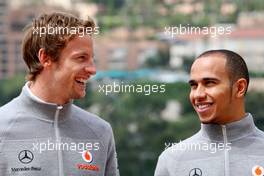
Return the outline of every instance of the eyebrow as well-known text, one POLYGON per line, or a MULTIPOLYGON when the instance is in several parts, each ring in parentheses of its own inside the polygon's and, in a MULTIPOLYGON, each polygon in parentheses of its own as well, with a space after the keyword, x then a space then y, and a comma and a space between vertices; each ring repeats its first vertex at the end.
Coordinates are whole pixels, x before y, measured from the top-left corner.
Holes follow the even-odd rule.
MULTIPOLYGON (((204 77, 206 78, 202 78, 202 81, 214 81, 219 82, 220 80, 216 78, 208 77, 204 77)), ((189 84, 193 84, 197 82, 198 81, 193 80, 189 80, 188 84, 189 82, 189 84)))
POLYGON ((193 84, 197 81, 193 80, 189 80, 188 82, 189 84, 193 84))
MULTIPOLYGON (((81 55, 90 56, 91 54, 84 51, 80 51, 82 52, 77 52, 72 55, 74 57, 81 55)), ((94 53, 92 53, 92 58, 94 58, 94 53)))

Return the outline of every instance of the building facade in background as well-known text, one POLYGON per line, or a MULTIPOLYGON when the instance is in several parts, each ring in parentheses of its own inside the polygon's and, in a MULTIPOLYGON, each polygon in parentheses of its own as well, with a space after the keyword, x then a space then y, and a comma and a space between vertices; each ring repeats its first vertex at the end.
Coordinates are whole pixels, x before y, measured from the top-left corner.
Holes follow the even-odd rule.
MULTIPOLYGON (((244 12, 238 15, 237 24, 218 24, 221 26, 228 26, 232 27, 232 33, 228 35, 223 35, 215 37, 208 35, 191 34, 181 35, 176 35, 172 38, 165 39, 159 35, 164 26, 160 26, 160 30, 144 26, 134 29, 128 26, 121 26, 105 31, 104 25, 99 25, 99 34, 95 36, 95 58, 98 71, 117 70, 136 70, 144 67, 147 60, 151 58, 155 58, 160 50, 164 49, 169 52, 169 66, 165 69, 176 70, 183 70, 186 59, 190 62, 200 53, 206 50, 223 48, 232 50, 241 54, 246 61, 250 71, 257 72, 264 72, 264 12, 244 12)), ((42 12, 63 11, 70 12, 82 18, 89 16, 96 20, 96 16, 104 13, 102 4, 88 3, 83 0, 59 0, 55 2, 48 0, 30 0, 26 1, 12 0, 0 0, 0 79, 10 78, 19 73, 24 73, 26 69, 21 53, 21 43, 23 35, 23 28, 33 21, 31 20, 42 12)), ((200 2, 193 6, 186 1, 183 8, 181 5, 176 3, 175 9, 185 9, 184 13, 202 13, 204 8, 202 3, 200 2)), ((237 7, 232 4, 224 3, 221 7, 221 14, 224 16, 234 12, 237 7)), ((164 3, 174 3, 174 1, 164 1, 164 3)))

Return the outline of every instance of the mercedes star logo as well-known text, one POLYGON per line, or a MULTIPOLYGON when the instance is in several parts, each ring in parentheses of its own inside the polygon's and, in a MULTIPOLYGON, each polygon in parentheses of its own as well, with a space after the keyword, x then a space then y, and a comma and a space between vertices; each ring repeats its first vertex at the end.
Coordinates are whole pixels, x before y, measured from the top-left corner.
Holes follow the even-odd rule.
POLYGON ((202 172, 201 169, 197 168, 193 168, 189 173, 189 176, 202 176, 202 172))
POLYGON ((32 161, 34 158, 34 156, 32 152, 28 150, 23 150, 18 154, 18 158, 20 162, 24 164, 28 164, 28 163, 32 162, 32 161))

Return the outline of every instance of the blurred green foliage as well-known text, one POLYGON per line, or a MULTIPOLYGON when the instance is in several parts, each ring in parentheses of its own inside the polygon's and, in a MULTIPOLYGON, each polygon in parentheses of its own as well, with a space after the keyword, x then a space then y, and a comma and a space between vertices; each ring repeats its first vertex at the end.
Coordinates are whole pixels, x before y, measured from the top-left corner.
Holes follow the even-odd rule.
POLYGON ((162 68, 160 67, 167 68, 165 67, 169 68, 169 64, 170 58, 169 51, 168 49, 166 50, 158 50, 157 54, 156 54, 153 56, 147 58, 145 64, 146 67, 149 68, 162 68))
POLYGON ((255 72, 249 71, 249 75, 250 77, 259 78, 263 78, 264 76, 264 72, 255 72))
POLYGON ((183 14, 179 12, 175 11, 175 5, 183 4, 183 1, 175 1, 175 3, 169 4, 164 3, 164 1, 156 0, 147 0, 143 1, 139 0, 87 0, 87 2, 94 2, 100 5, 101 8, 104 7, 103 10, 99 12, 97 17, 99 25, 104 27, 103 31, 106 31, 115 27, 125 26, 131 29, 134 29, 138 27, 145 26, 156 28, 160 29, 166 26, 173 26, 181 24, 186 25, 188 24, 192 26, 205 26, 212 25, 218 23, 236 23, 239 13, 243 12, 256 11, 264 11, 264 0, 235 0, 226 2, 221 0, 198 0, 190 2, 190 4, 201 3, 203 4, 203 10, 200 12, 196 12, 189 14, 183 14), (229 2, 233 4, 237 7, 233 13, 226 15, 221 15, 221 4, 229 2), (165 8, 167 12, 161 13, 159 11, 164 11, 165 8))
POLYGON ((25 83, 25 75, 21 74, 18 74, 18 75, 14 77, 11 79, 6 79, 0 80, 0 106, 4 105, 12 99, 20 94, 21 88, 25 83))

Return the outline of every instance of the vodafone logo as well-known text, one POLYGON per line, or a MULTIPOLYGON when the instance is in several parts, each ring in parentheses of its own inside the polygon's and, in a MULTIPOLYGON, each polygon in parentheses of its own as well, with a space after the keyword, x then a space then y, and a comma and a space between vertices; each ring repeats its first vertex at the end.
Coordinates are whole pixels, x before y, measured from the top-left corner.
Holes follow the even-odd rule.
POLYGON ((263 176, 264 175, 264 171, 263 167, 262 167, 258 165, 257 165, 252 168, 252 172, 253 176, 263 176))
POLYGON ((78 163, 77 165, 77 169, 82 170, 88 170, 92 171, 99 172, 100 169, 98 165, 96 165, 90 164, 93 160, 94 159, 92 153, 88 150, 84 150, 86 151, 80 152, 82 156, 82 158, 85 162, 90 163, 88 164, 78 163))
POLYGON ((91 163, 93 161, 93 157, 90 151, 88 150, 82 152, 82 156, 83 160, 89 163, 91 163))

